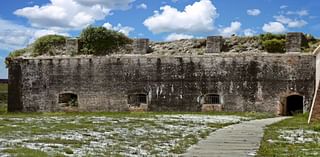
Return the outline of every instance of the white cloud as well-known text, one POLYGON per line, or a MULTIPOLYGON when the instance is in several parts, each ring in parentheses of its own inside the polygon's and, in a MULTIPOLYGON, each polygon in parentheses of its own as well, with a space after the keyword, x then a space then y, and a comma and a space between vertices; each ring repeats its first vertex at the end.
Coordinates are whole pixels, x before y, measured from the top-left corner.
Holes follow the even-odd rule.
POLYGON ((292 20, 289 18, 282 15, 278 15, 280 16, 274 16, 274 18, 277 19, 275 20, 284 24, 287 24, 291 22, 292 20))
POLYGON ((95 0, 50 0, 50 3, 40 6, 36 5, 32 7, 26 7, 15 11, 14 14, 27 18, 33 27, 36 27, 50 29, 80 29, 86 26, 95 22, 95 21, 104 19, 108 15, 112 9, 123 9, 128 8, 130 3, 135 0, 119 0, 115 1, 95 0))
POLYGON ((254 36, 257 32, 252 29, 245 29, 244 31, 244 35, 247 36, 254 36))
POLYGON ((169 35, 164 39, 167 41, 171 41, 183 39, 190 39, 194 38, 194 36, 185 34, 181 34, 173 33, 169 35))
POLYGON ((104 23, 103 26, 104 27, 108 29, 117 31, 122 33, 128 36, 130 33, 130 32, 134 31, 134 28, 127 26, 122 26, 120 23, 116 26, 112 26, 112 24, 108 23, 104 23))
POLYGON ((290 15, 294 15, 305 16, 309 15, 309 14, 308 10, 300 10, 298 11, 289 11, 285 14, 290 15))
POLYGON ((258 9, 249 9, 248 11, 247 9, 247 14, 251 16, 256 16, 260 15, 261 11, 258 9))
POLYGON ((286 24, 288 27, 293 28, 299 28, 304 26, 308 23, 307 22, 303 20, 299 20, 295 19, 294 20, 290 18, 286 17, 282 15, 278 15, 280 16, 274 16, 274 17, 276 20, 277 21, 283 24, 286 24))
POLYGON ((281 23, 279 22, 269 22, 268 24, 264 24, 263 28, 262 28, 264 32, 275 33, 284 33, 286 30, 285 26, 281 23))
POLYGON ((229 27, 224 27, 226 28, 219 29, 219 31, 222 36, 226 36, 227 37, 237 33, 240 29, 241 27, 241 23, 237 21, 234 21, 233 23, 232 21, 229 27))
POLYGON ((32 43, 36 38, 46 35, 51 34, 55 34, 68 35, 67 33, 61 32, 55 30, 39 29, 32 28, 16 24, 6 20, 0 19, 0 47, 3 49, 11 51, 11 50, 18 49, 24 47, 28 44, 32 43))
POLYGON ((282 5, 281 4, 280 9, 285 9, 289 7, 286 5, 282 5))
POLYGON ((295 20, 291 21, 289 24, 288 22, 288 27, 293 28, 300 28, 306 25, 308 23, 306 21, 302 20, 295 20))
POLYGON ((131 7, 131 3, 135 1, 136 0, 73 0, 82 5, 89 6, 93 6, 98 5, 106 7, 104 8, 115 9, 127 9, 131 7))
POLYGON ((180 11, 172 7, 167 5, 160 8, 161 12, 157 11, 154 12, 154 15, 146 19, 143 24, 151 31, 154 33, 171 32, 206 32, 210 31, 214 29, 214 21, 218 16, 217 12, 215 7, 210 0, 201 0, 185 7, 184 11, 180 11))
POLYGON ((141 3, 141 4, 137 6, 137 9, 147 9, 147 5, 145 3, 141 3))

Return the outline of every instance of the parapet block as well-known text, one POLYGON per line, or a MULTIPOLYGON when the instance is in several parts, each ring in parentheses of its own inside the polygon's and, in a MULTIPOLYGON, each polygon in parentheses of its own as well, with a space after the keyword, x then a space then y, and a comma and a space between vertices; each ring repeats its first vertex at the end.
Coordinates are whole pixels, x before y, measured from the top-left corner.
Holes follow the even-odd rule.
POLYGON ((79 40, 75 38, 68 38, 70 39, 66 39, 66 51, 68 54, 73 55, 78 54, 79 50, 79 40))
POLYGON ((149 39, 143 38, 139 39, 134 39, 134 40, 132 45, 133 49, 132 53, 135 54, 146 54, 148 52, 149 48, 149 39))
POLYGON ((207 37, 206 48, 206 52, 209 53, 220 53, 222 49, 223 44, 223 40, 222 36, 209 36, 207 37))
POLYGON ((306 42, 306 40, 304 34, 300 32, 289 32, 291 33, 287 33, 286 40, 286 52, 300 52, 302 51, 302 47, 306 42))

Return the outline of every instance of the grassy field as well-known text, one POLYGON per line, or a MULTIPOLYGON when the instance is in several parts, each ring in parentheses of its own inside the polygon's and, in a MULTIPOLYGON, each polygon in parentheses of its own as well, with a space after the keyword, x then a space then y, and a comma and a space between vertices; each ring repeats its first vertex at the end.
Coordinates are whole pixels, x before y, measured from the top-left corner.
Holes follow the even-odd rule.
POLYGON ((8 94, 7 95, 8 86, 9 85, 0 83, 0 113, 2 113, 6 111, 6 106, 8 94))
POLYGON ((188 147, 196 143, 207 136, 212 132, 219 128, 246 120, 269 117, 269 114, 247 113, 235 113, 226 115, 214 113, 207 114, 203 113, 186 114, 176 113, 55 113, 11 114, 7 113, 0 115, 0 155, 31 156, 169 156, 184 153, 188 147))
POLYGON ((265 131, 265 134, 258 153, 258 156, 265 157, 312 157, 312 156, 316 157, 320 156, 320 123, 308 124, 307 123, 308 114, 303 114, 305 115, 300 114, 295 116, 294 117, 269 126, 265 131))

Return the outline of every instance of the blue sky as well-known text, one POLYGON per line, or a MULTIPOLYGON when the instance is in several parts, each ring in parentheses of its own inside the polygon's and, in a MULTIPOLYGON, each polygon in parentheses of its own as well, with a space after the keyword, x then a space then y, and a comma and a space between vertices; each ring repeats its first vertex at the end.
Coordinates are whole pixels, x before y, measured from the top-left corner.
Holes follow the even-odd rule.
POLYGON ((0 16, 0 78, 7 78, 7 71, 4 64, 4 59, 10 51, 17 49, 22 48, 31 43, 37 38, 49 34, 60 34, 70 36, 78 36, 81 29, 89 25, 102 26, 122 32, 133 38, 149 38, 155 41, 164 41, 175 40, 185 38, 196 38, 205 37, 209 35, 219 35, 228 36, 235 34, 242 36, 250 36, 267 32, 276 33, 283 33, 291 31, 299 31, 312 34, 317 37, 320 37, 320 4, 318 0, 12 0, 1 3, 0 16))

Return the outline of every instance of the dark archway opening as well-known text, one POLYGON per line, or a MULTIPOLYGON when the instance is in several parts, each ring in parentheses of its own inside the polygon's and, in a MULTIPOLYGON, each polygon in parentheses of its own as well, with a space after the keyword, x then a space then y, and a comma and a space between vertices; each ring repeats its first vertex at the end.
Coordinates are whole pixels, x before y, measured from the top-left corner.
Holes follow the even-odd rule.
POLYGON ((71 107, 77 107, 78 105, 78 96, 76 94, 70 93, 62 93, 64 94, 59 94, 59 101, 58 101, 60 105, 60 106, 71 107))
POLYGON ((294 114, 299 113, 303 113, 303 96, 297 95, 291 95, 293 96, 288 96, 287 98, 286 111, 286 115, 288 116, 292 116, 294 114))

